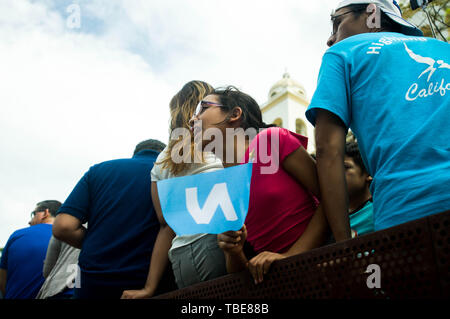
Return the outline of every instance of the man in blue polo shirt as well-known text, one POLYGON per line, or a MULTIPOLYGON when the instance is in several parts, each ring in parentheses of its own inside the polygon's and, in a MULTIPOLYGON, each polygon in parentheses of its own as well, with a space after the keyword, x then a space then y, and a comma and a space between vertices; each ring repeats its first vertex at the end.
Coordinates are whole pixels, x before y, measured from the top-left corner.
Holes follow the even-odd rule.
POLYGON ((350 231, 344 167, 343 163, 346 131, 350 127, 357 138, 364 163, 373 180, 370 189, 373 196, 374 228, 379 230, 450 209, 450 147, 450 44, 422 36, 422 32, 401 17, 401 10, 394 0, 344 0, 332 15, 333 33, 327 42, 330 47, 323 57, 317 88, 306 114, 307 118, 316 128, 317 166, 323 206, 335 238, 339 241, 350 239, 350 231))
POLYGON ((107 161, 92 166, 84 175, 75 187, 58 212, 53 229, 53 236, 75 247, 80 248, 79 263, 81 282, 75 286, 75 298, 86 299, 119 299, 123 290, 140 288, 145 284, 154 243, 159 230, 159 223, 150 197, 150 172, 159 153, 164 149, 165 145, 157 140, 147 140, 137 145, 132 158, 107 161), (81 225, 88 222, 87 230, 81 225))
POLYGON ((50 200, 38 202, 31 215, 30 227, 21 229, 14 232, 8 240, 2 254, 0 265, 0 288, 5 299, 34 299, 36 296, 45 280, 43 276, 43 265, 46 255, 48 244, 52 234, 52 224, 57 211, 61 205, 60 201, 50 200))

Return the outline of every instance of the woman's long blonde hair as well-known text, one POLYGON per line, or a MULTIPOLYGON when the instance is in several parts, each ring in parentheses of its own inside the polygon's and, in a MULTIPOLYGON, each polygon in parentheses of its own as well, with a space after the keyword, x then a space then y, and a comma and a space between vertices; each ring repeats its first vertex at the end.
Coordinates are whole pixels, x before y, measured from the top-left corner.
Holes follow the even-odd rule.
POLYGON ((165 157, 157 164, 162 164, 162 169, 169 169, 170 173, 176 176, 189 167, 190 163, 194 163, 194 157, 203 161, 202 153, 195 150, 194 143, 194 138, 190 132, 190 127, 189 122, 195 112, 196 107, 203 98, 213 92, 214 88, 206 82, 200 81, 190 81, 184 85, 182 89, 173 97, 169 104, 171 116, 170 131, 171 137, 174 130, 180 128, 184 128, 187 133, 183 136, 179 136, 178 139, 170 139, 165 157), (172 156, 173 151, 182 158, 181 164, 173 161, 172 156), (184 154, 183 150, 188 142, 190 151, 188 154, 184 154))

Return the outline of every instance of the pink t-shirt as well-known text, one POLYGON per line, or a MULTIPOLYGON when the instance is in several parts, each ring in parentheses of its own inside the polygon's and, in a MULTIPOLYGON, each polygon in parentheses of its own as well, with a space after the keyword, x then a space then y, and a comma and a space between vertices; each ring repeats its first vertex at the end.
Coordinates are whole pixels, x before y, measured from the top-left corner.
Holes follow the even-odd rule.
POLYGON ((265 130, 258 134, 251 142, 245 156, 245 163, 249 162, 249 153, 253 164, 249 208, 245 223, 248 233, 247 240, 253 247, 256 252, 268 251, 280 253, 287 251, 294 242, 303 234, 317 207, 317 201, 306 188, 302 185, 281 166, 286 157, 300 147, 307 148, 308 138, 283 128, 273 127, 265 130))

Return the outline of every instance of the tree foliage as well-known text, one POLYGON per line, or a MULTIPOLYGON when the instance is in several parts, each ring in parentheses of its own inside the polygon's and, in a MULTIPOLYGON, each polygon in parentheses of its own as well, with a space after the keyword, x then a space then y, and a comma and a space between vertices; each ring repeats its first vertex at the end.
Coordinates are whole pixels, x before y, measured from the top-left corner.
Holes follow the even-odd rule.
MULTIPOLYGON (((437 38, 443 40, 450 40, 450 0, 434 0, 428 4, 425 10, 429 13, 437 38)), ((423 32, 425 36, 431 37, 432 33, 428 19, 426 15, 421 8, 414 10, 413 11, 410 5, 410 0, 400 0, 399 3, 403 13, 403 17, 407 20, 418 26, 423 32)))

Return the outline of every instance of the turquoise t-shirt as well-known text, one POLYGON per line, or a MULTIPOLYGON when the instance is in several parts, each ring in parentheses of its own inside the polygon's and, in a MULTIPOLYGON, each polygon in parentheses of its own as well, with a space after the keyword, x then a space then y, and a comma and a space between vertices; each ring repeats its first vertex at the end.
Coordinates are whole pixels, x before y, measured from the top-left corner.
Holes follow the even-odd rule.
POLYGON ((430 38, 406 36, 401 34, 381 32, 361 34, 350 37, 332 46, 324 55, 318 81, 318 86, 306 114, 309 121, 315 126, 316 108, 325 109, 337 115, 356 135, 364 163, 373 179, 371 187, 374 203, 374 216, 375 230, 385 229, 408 221, 448 210, 450 205, 450 44, 430 38))
POLYGON ((373 204, 370 200, 365 203, 363 207, 355 212, 353 212, 349 215, 350 223, 350 228, 357 232, 358 236, 373 232, 374 231, 373 208, 373 204))

